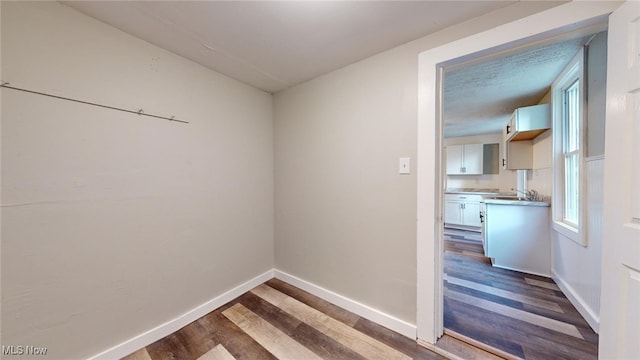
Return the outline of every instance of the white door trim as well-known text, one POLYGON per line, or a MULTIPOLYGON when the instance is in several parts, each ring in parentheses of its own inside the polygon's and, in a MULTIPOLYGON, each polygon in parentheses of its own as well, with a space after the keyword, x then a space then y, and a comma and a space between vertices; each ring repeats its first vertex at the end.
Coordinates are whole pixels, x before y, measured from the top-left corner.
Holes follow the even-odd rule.
POLYGON ((620 2, 578 2, 574 1, 442 46, 424 52, 419 55, 418 105, 417 195, 417 336, 420 341, 434 344, 442 334, 442 259, 440 235, 442 224, 442 175, 440 159, 441 130, 441 119, 436 98, 441 95, 438 74, 442 69, 443 64, 458 62, 558 36, 563 33, 603 21, 607 15, 619 6, 620 2))
POLYGON ((602 242, 601 294, 600 311, 601 316, 598 355, 600 359, 640 359, 640 269, 640 190, 638 186, 640 175, 638 164, 640 160, 640 56, 640 1, 627 1, 610 16, 607 49, 607 64, 605 153, 608 160, 604 162, 603 211, 602 233, 606 235, 602 242))

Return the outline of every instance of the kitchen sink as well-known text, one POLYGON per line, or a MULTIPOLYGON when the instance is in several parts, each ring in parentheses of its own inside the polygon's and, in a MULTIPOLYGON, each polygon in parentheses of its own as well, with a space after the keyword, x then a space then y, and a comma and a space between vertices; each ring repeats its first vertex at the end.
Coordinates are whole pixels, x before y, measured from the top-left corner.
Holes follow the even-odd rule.
POLYGON ((487 197, 487 199, 496 200, 500 200, 519 201, 530 201, 525 198, 514 196, 494 196, 492 197, 487 197))
POLYGON ((518 205, 535 206, 539 206, 548 207, 550 203, 543 201, 537 199, 531 200, 521 197, 505 195, 500 196, 490 196, 484 197, 484 202, 489 203, 507 205, 518 205))

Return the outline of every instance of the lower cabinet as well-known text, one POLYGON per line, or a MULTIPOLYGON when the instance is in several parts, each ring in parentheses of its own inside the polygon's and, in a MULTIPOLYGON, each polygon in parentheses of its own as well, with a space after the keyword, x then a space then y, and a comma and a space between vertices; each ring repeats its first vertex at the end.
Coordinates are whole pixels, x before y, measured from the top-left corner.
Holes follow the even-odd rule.
POLYGON ((551 256, 549 206, 508 205, 485 202, 485 255, 492 258, 493 266, 544 276, 550 276, 550 260, 551 256))
POLYGON ((480 227, 481 225, 480 213, 482 196, 479 195, 445 194, 444 215, 444 219, 445 225, 454 225, 474 227, 480 227))

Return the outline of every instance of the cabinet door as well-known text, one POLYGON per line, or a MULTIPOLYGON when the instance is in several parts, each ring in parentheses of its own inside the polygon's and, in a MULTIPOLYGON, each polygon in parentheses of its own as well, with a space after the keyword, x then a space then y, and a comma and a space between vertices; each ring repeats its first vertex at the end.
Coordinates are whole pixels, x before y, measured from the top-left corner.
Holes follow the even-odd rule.
POLYGON ((480 219, 480 203, 468 202, 464 203, 462 209, 463 225, 480 227, 482 225, 480 219))
POLYGON ((462 217, 461 203, 458 201, 445 200, 444 209, 444 222, 448 224, 456 224, 461 225, 463 224, 462 217))
POLYGON ((515 125, 516 117, 516 113, 515 110, 510 119, 504 127, 503 125, 503 140, 506 142, 509 138, 513 136, 515 125))
POLYGON ((458 175, 463 174, 462 169, 463 157, 463 153, 464 145, 451 145, 446 147, 446 173, 449 175, 458 175))
POLYGON ((502 169, 508 169, 508 149, 509 143, 508 141, 504 141, 501 145, 502 145, 502 153, 501 161, 500 166, 501 164, 502 169))
POLYGON ((509 166, 509 158, 511 155, 509 147, 510 142, 508 140, 513 136, 516 119, 516 112, 515 110, 507 124, 503 126, 503 147, 502 152, 501 165, 503 169, 511 169, 509 166))
POLYGON ((484 144, 464 144, 463 163, 463 173, 471 175, 479 175, 483 174, 483 164, 484 144))

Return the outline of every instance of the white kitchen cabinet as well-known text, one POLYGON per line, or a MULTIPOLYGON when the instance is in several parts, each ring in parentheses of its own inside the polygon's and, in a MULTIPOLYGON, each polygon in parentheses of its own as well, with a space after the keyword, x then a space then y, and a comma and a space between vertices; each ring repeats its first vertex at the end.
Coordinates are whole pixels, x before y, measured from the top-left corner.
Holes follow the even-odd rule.
POLYGON ((444 221, 446 225, 469 227, 481 227, 480 216, 480 203, 483 197, 479 195, 455 194, 445 194, 444 211, 444 221))
POLYGON ((447 224, 463 224, 461 206, 461 202, 457 198, 454 200, 449 199, 445 199, 444 210, 444 222, 447 224))
POLYGON ((463 203, 462 214, 463 221, 463 225, 470 226, 479 227, 481 226, 480 215, 480 201, 474 202, 468 201, 463 203))
POLYGON ((533 139, 551 127, 551 109, 549 104, 541 104, 539 105, 529 106, 516 109, 513 113, 509 121, 503 129, 503 137, 505 141, 524 141, 533 139))
POLYGON ((504 169, 514 170, 531 169, 533 168, 533 143, 530 139, 529 141, 518 141, 514 142, 508 141, 503 144, 505 149, 502 164, 504 169))
POLYGON ((463 174, 462 170, 464 159, 464 145, 451 145, 446 147, 446 173, 449 175, 454 175, 463 174))
POLYGON ((492 259, 493 266, 544 276, 550 276, 550 260, 551 254, 549 209, 548 205, 532 206, 523 205, 501 204, 485 200, 485 220, 484 237, 485 254, 492 259))
POLYGON ((530 106, 516 109, 507 123, 503 128, 503 139, 504 149, 502 161, 502 168, 513 170, 520 169, 533 169, 533 139, 552 127, 551 126, 550 104, 542 104, 540 105, 530 106))
POLYGON ((483 174, 484 144, 465 144, 461 145, 451 145, 446 147, 446 169, 448 175, 479 175, 483 174))

